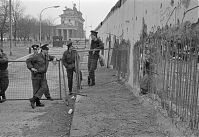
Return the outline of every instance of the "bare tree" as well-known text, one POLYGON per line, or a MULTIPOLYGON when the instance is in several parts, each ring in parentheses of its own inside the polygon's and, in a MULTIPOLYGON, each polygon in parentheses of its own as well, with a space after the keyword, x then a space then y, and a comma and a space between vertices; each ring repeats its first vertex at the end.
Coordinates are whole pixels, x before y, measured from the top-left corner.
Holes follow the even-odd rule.
POLYGON ((19 29, 18 23, 20 18, 23 16, 24 8, 22 8, 21 3, 20 1, 16 0, 12 5, 12 12, 13 16, 12 14, 13 18, 13 33, 15 44, 16 47, 17 32, 19 29))
POLYGON ((8 18, 9 8, 9 4, 7 0, 0 0, 0 35, 1 47, 3 47, 3 40, 4 36, 9 29, 9 23, 8 25, 9 21, 8 18))
POLYGON ((52 21, 49 19, 47 19, 43 21, 42 24, 42 36, 44 40, 46 38, 47 41, 50 41, 51 37, 52 29, 52 21))
POLYGON ((29 15, 27 16, 26 16, 22 18, 18 21, 18 26, 19 28, 18 33, 18 37, 20 40, 24 40, 25 41, 30 39, 31 33, 31 28, 30 30, 31 23, 31 19, 29 15))
POLYGON ((39 23, 38 19, 34 18, 32 18, 31 21, 31 27, 30 25, 31 32, 31 36, 34 41, 39 41, 39 34, 38 36, 39 32, 39 23))

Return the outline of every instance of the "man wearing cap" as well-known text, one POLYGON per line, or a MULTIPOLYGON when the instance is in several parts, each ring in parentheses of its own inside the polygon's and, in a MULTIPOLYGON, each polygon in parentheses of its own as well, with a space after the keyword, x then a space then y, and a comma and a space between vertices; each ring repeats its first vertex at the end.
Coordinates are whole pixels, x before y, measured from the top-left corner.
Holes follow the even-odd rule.
POLYGON ((48 49, 49 51, 48 44, 43 44, 45 45, 41 46, 41 52, 31 57, 26 60, 27 67, 30 71, 31 69, 32 78, 33 94, 33 98, 30 98, 31 107, 34 109, 35 107, 35 103, 36 101, 36 106, 41 107, 42 107, 45 105, 41 103, 40 100, 42 96, 48 88, 47 83, 46 76, 47 68, 48 70, 49 61, 56 61, 56 58, 53 56, 48 55, 48 49))
MULTIPOLYGON (((53 100, 50 95, 48 84, 46 82, 47 86, 46 91, 45 90, 44 94, 48 101, 49 100, 53 101, 53 100)), ((33 52, 32 56, 36 55, 37 54, 38 54, 39 45, 32 45, 33 52)))
POLYGON ((33 52, 33 56, 34 55, 38 54, 38 51, 39 45, 32 45, 33 52))
MULTIPOLYGON (((75 51, 72 45, 72 42, 71 42, 67 44, 68 49, 63 53, 62 59, 62 63, 65 67, 67 72, 68 83, 69 93, 70 96, 72 94, 73 80, 73 72, 76 72, 75 65, 75 56, 78 54, 77 51, 75 51)), ((82 81, 82 74, 80 70, 80 81, 82 81)), ((78 56, 79 58, 79 55, 78 56)))
POLYGON ((97 68, 97 63, 99 56, 99 54, 100 50, 104 49, 104 45, 101 40, 97 37, 97 33, 99 33, 95 31, 91 31, 91 43, 90 50, 92 51, 89 51, 88 64, 88 70, 89 74, 88 79, 88 85, 90 86, 94 86, 95 84, 95 71, 97 68))
POLYGON ((6 100, 5 91, 7 90, 9 82, 8 75, 8 69, 7 71, 8 65, 8 59, 6 54, 4 52, 3 54, 3 49, 0 49, 0 96, 3 98, 0 98, 0 103, 5 102, 6 100))

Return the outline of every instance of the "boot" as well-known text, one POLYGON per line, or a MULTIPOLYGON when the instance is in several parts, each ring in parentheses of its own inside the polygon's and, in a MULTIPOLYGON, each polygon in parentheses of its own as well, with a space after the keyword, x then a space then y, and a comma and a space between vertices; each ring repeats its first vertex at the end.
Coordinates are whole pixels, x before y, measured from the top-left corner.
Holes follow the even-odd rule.
POLYGON ((32 109, 36 108, 35 107, 35 103, 37 99, 37 97, 33 96, 34 97, 29 99, 29 100, 31 104, 32 109))
POLYGON ((72 90, 69 89, 69 95, 72 95, 72 90))
POLYGON ((94 86, 95 84, 95 79, 92 79, 92 81, 89 86, 94 86))
POLYGON ((40 102, 39 98, 37 98, 36 101, 36 106, 39 107, 44 107, 44 104, 40 102))
POLYGON ((2 96, 0 96, 0 103, 3 103, 2 98, 2 96))
POLYGON ((88 85, 90 85, 90 77, 88 75, 88 85))
POLYGON ((4 95, 2 95, 2 100, 0 101, 5 102, 6 100, 6 96, 4 95))

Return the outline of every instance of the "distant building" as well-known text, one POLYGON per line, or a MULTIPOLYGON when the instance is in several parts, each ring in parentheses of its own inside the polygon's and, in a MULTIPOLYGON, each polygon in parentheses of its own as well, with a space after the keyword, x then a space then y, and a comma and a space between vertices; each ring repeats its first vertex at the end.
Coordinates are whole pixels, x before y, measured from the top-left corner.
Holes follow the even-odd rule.
POLYGON ((65 10, 63 10, 63 14, 60 15, 61 19, 61 24, 56 26, 55 25, 54 34, 56 36, 62 36, 63 40, 64 41, 68 41, 70 39, 85 38, 85 31, 83 29, 83 25, 85 20, 83 19, 82 14, 80 11, 77 11, 76 4, 74 4, 73 7, 73 9, 65 7, 65 10))

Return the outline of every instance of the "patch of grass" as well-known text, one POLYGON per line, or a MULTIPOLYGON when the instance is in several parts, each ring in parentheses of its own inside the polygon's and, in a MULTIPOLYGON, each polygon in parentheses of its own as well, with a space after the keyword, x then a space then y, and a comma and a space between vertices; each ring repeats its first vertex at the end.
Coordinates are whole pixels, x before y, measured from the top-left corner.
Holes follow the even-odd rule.
POLYGON ((17 45, 16 47, 13 43, 11 49, 10 48, 10 47, 9 43, 4 43, 3 47, 4 53, 6 53, 8 57, 9 60, 15 60, 19 58, 29 54, 29 48, 31 44, 17 44, 17 45), (10 55, 10 51, 12 52, 12 55, 10 55))

